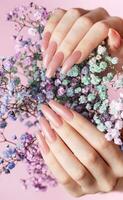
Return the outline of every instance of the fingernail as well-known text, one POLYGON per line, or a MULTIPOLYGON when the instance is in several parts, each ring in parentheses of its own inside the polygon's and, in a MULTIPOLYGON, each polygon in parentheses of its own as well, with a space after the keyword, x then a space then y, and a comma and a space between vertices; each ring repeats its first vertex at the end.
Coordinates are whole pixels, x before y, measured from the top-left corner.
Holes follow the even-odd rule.
POLYGON ((38 141, 40 148, 41 152, 45 154, 47 154, 50 150, 46 142, 44 137, 43 136, 41 132, 38 132, 36 135, 36 137, 38 141))
POLYGON ((46 51, 46 50, 48 46, 49 41, 51 36, 51 33, 49 32, 48 32, 44 33, 44 34, 41 45, 42 49, 42 52, 46 51))
POLYGON ((62 121, 58 115, 46 105, 42 105, 41 108, 41 109, 43 113, 47 119, 48 121, 52 122, 55 127, 57 128, 61 126, 62 125, 62 121))
POLYGON ((72 66, 79 60, 81 56, 81 52, 79 51, 75 51, 65 62, 63 66, 62 65, 61 73, 67 73, 72 66))
POLYGON ((47 140, 51 143, 55 141, 56 139, 57 138, 55 133, 48 122, 44 117, 41 117, 40 121, 41 125, 42 132, 43 132, 47 140))
POLYGON ((43 60, 43 67, 46 68, 47 68, 48 65, 55 53, 57 48, 57 43, 54 41, 50 42, 50 43, 45 53, 43 60))
POLYGON ((52 99, 49 103, 50 107, 59 115, 64 119, 67 121, 71 121, 73 118, 74 117, 72 112, 66 107, 53 100, 52 99))
POLYGON ((64 56, 63 52, 59 52, 55 54, 53 58, 48 67, 46 74, 47 77, 50 78, 53 76, 57 68, 61 66, 62 62, 63 62, 64 56))
POLYGON ((110 28, 109 31, 108 35, 110 40, 111 40, 112 45, 113 43, 114 48, 119 48, 121 44, 121 37, 119 33, 114 29, 110 28))

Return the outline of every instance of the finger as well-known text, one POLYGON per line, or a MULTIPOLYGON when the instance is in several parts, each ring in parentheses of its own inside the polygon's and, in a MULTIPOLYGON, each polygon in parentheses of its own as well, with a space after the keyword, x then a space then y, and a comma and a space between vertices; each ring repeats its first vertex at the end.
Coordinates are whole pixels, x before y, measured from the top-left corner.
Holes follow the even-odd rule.
POLYGON ((55 47, 53 52, 52 53, 51 46, 52 44, 56 44, 56 46, 59 46, 62 41, 68 32, 71 28, 74 23, 80 16, 81 15, 87 12, 86 10, 81 9, 81 11, 76 9, 69 9, 71 10, 67 10, 69 11, 65 13, 60 21, 56 26, 51 36, 49 43, 49 45, 44 58, 44 65, 46 69, 53 56, 55 52, 56 48, 55 47))
POLYGON ((51 35, 56 26, 59 22, 65 13, 67 11, 63 9, 55 9, 55 10, 51 16, 46 24, 43 34, 42 45, 42 50, 43 52, 46 51, 46 50, 48 46, 51 35))
POLYGON ((84 14, 88 12, 87 10, 81 9, 82 10, 78 9, 80 10, 73 8, 71 9, 69 9, 62 18, 58 24, 55 28, 52 35, 50 39, 50 41, 57 41, 55 42, 59 45, 62 42, 64 38, 71 28, 72 26, 79 17, 84 14))
MULTIPOLYGON (((97 8, 99 9, 96 9, 83 15, 77 19, 69 31, 66 35, 57 49, 57 50, 51 62, 48 67, 48 69, 46 75, 49 77, 51 77, 54 73, 58 67, 59 65, 60 64, 55 61, 55 66, 54 64, 54 60, 57 59, 57 54, 58 52, 62 52, 64 56, 64 58, 62 61, 61 66, 67 58, 68 56, 72 54, 72 52, 85 35, 87 33, 94 23, 100 20, 104 19, 108 16, 107 12, 103 11, 105 10, 101 8, 97 8)), ((74 52, 77 54, 72 55, 70 58, 71 63, 75 64, 78 59, 80 58, 81 54, 81 52, 74 52)), ((64 70, 64 66, 62 69, 64 70)), ((72 66, 71 64, 70 68, 72 66)), ((67 62, 66 64, 68 65, 67 62)), ((64 72, 63 70, 62 72, 64 72)))
POLYGON ((77 52, 75 51, 73 55, 72 53, 73 51, 89 30, 93 25, 95 23, 98 21, 105 19, 109 16, 107 12, 102 8, 97 8, 97 9, 90 11, 92 12, 87 13, 79 18, 74 24, 73 26, 61 44, 57 50, 56 54, 58 51, 63 52, 64 52, 64 57, 63 64, 61 72, 64 73, 66 73, 73 65, 74 64, 78 61, 81 56, 81 52, 80 51, 78 56, 76 56, 77 52), (70 57, 69 58, 69 59, 66 58, 70 57))
POLYGON ((76 112, 66 108, 66 107, 53 100, 52 99, 49 103, 50 107, 59 115, 71 125, 81 136, 87 140, 87 142, 97 150, 104 159, 111 167, 113 171, 117 176, 122 177, 123 175, 123 155, 119 147, 112 142, 107 141, 102 133, 90 122, 85 118, 76 112))
POLYGON ((64 186, 65 190, 66 188, 68 192, 74 196, 81 196, 83 195, 82 190, 82 189, 68 174, 61 165, 60 165, 55 157, 52 152, 51 152, 49 147, 45 140, 45 139, 42 134, 41 132, 40 132, 36 134, 37 139, 39 143, 39 147, 42 155, 45 162, 48 166, 51 171, 56 179, 57 179, 58 183, 59 183, 64 186))
POLYGON ((123 27, 123 20, 117 17, 109 17, 108 19, 100 21, 100 22, 95 23, 89 31, 81 41, 78 45, 74 51, 80 51, 81 53, 81 58, 76 62, 79 63, 86 59, 93 50, 108 36, 109 28, 114 28, 114 26, 116 30, 123 34, 123 31, 121 27, 123 27))
POLYGON ((123 63, 123 40, 118 32, 114 29, 109 29, 108 37, 108 41, 109 49, 111 55, 114 56, 118 57, 118 63, 116 67, 115 68, 115 69, 118 73, 123 71, 122 65, 123 63))
POLYGON ((121 37, 119 33, 114 29, 110 28, 108 34, 108 44, 111 52, 114 52, 118 50, 119 47, 120 49, 121 43, 121 37))
MULTIPOLYGON (((47 106, 46 105, 42 105, 42 111, 45 116, 49 121, 50 122, 52 127, 61 138, 74 154, 82 164, 86 167, 96 180, 96 181, 101 189, 102 188, 103 192, 105 189, 106 191, 108 187, 107 186, 112 180, 112 176, 111 169, 97 153, 87 142, 83 137, 79 135, 77 131, 74 129, 67 123, 63 120, 52 110, 47 106), (102 180, 102 182, 99 181, 102 180), (102 184, 103 181, 103 186, 102 184)), ((89 191, 96 189, 97 191, 97 186, 96 188, 94 182, 93 184, 89 186, 89 191)))
POLYGON ((66 145, 64 143, 56 133, 51 129, 50 125, 46 119, 42 117, 40 121, 42 130, 45 135, 45 138, 47 142, 49 147, 56 158, 61 165, 65 170, 72 178, 74 180, 80 185, 84 188, 88 185, 92 184, 93 180, 93 178, 91 175, 79 161, 66 145), (55 141, 52 137, 53 133, 54 134, 56 138, 55 141))

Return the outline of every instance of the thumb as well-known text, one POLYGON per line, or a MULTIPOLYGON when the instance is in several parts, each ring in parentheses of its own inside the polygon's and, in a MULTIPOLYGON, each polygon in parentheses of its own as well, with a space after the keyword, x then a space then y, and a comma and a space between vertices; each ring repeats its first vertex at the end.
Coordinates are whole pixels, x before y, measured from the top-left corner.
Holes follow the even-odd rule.
POLYGON ((110 53, 114 56, 118 57, 119 59, 118 67, 118 71, 122 71, 123 59, 123 40, 118 32, 114 29, 110 28, 108 34, 108 42, 110 53))
POLYGON ((121 39, 122 41, 120 34, 114 29, 110 28, 108 34, 108 44, 111 51, 112 52, 114 52, 118 50, 121 46, 121 39))

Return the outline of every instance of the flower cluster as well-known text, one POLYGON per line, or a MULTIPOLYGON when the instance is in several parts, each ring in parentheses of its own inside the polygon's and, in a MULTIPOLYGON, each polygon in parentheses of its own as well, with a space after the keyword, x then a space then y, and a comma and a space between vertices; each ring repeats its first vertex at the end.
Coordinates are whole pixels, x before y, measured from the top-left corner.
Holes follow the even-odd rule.
POLYGON ((0 172, 10 173, 10 172, 16 165, 20 161, 26 162, 28 171, 30 176, 28 180, 22 179, 22 181, 26 188, 31 184, 35 188, 43 191, 50 185, 56 185, 56 181, 48 169, 39 151, 35 136, 31 133, 25 133, 19 137, 14 135, 11 141, 6 138, 4 132, 8 125, 8 120, 10 120, 24 122, 28 128, 40 128, 39 120, 42 115, 41 106, 42 103, 47 103, 49 100, 54 99, 84 116, 94 124, 98 129, 104 133, 107 140, 112 140, 123 149, 123 143, 121 135, 121 131, 123 127, 123 96, 122 92, 117 100, 110 101, 108 97, 108 83, 111 83, 114 89, 118 89, 123 87, 123 77, 118 75, 117 81, 114 81, 115 72, 115 66, 118 62, 118 58, 110 56, 106 41, 103 41, 90 55, 84 62, 73 66, 71 70, 65 75, 60 73, 60 66, 56 73, 55 77, 48 79, 45 75, 45 70, 42 66, 42 57, 41 44, 42 34, 45 24, 51 13, 44 8, 36 5, 30 2, 29 6, 23 6, 15 9, 7 15, 7 19, 15 23, 16 33, 14 36, 16 53, 8 58, 1 58, 0 81, 0 128, 1 132, 0 143, 5 143, 5 148, 0 157, 0 172), (27 37, 23 32, 24 28, 31 37, 27 37))

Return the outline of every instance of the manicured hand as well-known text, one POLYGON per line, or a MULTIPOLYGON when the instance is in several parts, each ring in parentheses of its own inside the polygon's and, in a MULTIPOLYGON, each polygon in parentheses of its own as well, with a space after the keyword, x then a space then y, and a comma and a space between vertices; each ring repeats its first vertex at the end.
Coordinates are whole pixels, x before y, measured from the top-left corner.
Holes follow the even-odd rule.
POLYGON ((88 11, 89 10, 79 9, 74 8, 67 11, 60 9, 56 9, 53 14, 48 21, 44 31, 44 36, 42 42, 42 48, 44 52, 43 66, 48 69, 47 70, 46 74, 49 78, 53 76, 56 70, 60 66, 62 66, 61 73, 65 73, 71 68, 73 64, 82 62, 92 51, 96 47, 107 37, 109 32, 109 28, 115 28, 123 37, 123 20, 118 17, 110 17, 106 10, 103 8, 98 8, 94 10, 88 11))
POLYGON ((49 106, 46 105, 42 105, 42 110, 46 118, 42 117, 41 122, 42 134, 40 131, 37 135, 38 140, 40 145, 41 152, 45 161, 54 175, 57 179, 72 195, 77 196, 81 196, 85 194, 88 194, 100 192, 108 192, 112 190, 116 187, 119 177, 123 177, 123 154, 120 150, 118 146, 113 143, 106 140, 103 133, 102 133, 91 123, 85 118, 76 112, 67 108, 64 106, 53 100, 49 101, 49 106))

